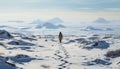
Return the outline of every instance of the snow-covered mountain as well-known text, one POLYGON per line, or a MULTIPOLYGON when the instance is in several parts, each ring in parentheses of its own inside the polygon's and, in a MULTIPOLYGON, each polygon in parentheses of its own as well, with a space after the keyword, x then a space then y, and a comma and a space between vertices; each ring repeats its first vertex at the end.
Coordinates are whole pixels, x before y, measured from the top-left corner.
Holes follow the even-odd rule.
POLYGON ((99 18, 95 20, 94 23, 104 23, 102 24, 106 23, 110 23, 111 22, 103 18, 99 18))
POLYGON ((62 24, 60 24, 64 22, 60 19, 58 18, 53 18, 53 19, 46 21, 45 22, 40 20, 39 19, 32 22, 32 24, 36 24, 36 27, 34 28, 40 29, 40 28, 53 29, 65 28, 66 27, 62 24))
POLYGON ((56 18, 51 19, 46 22, 50 23, 63 23, 65 22, 61 19, 56 17, 56 18))
POLYGON ((43 24, 44 22, 39 19, 37 19, 33 21, 32 20, 31 24, 43 24))
POLYGON ((56 29, 61 28, 65 28, 65 26, 61 24, 57 25, 56 25, 52 23, 44 23, 43 25, 39 25, 39 24, 35 27, 38 28, 36 29, 45 27, 47 29, 56 29))

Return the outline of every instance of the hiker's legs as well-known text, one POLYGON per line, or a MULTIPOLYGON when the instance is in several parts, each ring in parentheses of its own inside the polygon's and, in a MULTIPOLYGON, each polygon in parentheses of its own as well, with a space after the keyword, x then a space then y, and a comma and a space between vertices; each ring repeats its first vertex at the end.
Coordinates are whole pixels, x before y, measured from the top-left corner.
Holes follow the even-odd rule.
POLYGON ((60 40, 60 44, 62 40, 60 38, 59 42, 60 40))

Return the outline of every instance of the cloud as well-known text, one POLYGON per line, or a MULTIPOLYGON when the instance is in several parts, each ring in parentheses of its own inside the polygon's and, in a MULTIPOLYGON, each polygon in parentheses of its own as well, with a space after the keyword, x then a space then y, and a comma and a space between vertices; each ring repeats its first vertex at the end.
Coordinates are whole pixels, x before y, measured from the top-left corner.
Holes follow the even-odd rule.
POLYGON ((59 17, 63 19, 65 20, 63 21, 71 21, 69 22, 73 21, 88 20, 95 19, 99 17, 104 17, 110 19, 114 18, 115 20, 116 18, 119 19, 120 17, 120 0, 0 0, 0 9, 3 9, 0 12, 1 17, 0 15, 1 20, 6 19, 14 19, 12 18, 21 19, 31 19, 38 18, 49 19, 55 17, 59 17))
POLYGON ((120 12, 120 8, 107 8, 106 11, 109 11, 120 12))
MULTIPOLYGON (((17 10, 20 9, 18 10, 24 9, 22 10, 27 9, 61 9, 72 10, 76 10, 74 11, 78 10, 78 8, 89 8, 87 9, 83 9, 84 10, 89 10, 87 11, 91 10, 91 8, 95 10, 103 10, 109 8, 120 8, 120 3, 119 5, 120 1, 118 0, 0 0, 0 8, 4 9, 2 8, 8 9, 6 8, 17 9, 17 10)), ((81 11, 82 9, 80 9, 81 11)))

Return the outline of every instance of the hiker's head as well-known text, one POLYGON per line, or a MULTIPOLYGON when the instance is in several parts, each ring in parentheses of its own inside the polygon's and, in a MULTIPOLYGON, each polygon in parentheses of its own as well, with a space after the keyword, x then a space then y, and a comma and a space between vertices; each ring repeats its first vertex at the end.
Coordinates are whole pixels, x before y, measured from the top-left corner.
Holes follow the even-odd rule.
POLYGON ((60 34, 62 33, 61 31, 60 34))

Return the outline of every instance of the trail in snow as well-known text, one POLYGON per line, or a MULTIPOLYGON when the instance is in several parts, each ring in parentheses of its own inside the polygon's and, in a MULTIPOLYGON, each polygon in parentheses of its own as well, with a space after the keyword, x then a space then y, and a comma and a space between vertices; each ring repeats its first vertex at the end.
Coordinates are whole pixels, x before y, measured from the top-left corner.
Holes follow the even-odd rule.
POLYGON ((59 50, 56 50, 55 54, 54 54, 57 58, 57 60, 61 61, 61 64, 58 65, 58 69, 65 69, 63 68, 67 69, 65 68, 69 69, 69 66, 73 63, 71 63, 66 59, 70 58, 69 55, 69 54, 65 48, 66 47, 62 46, 62 44, 59 44, 59 50))

